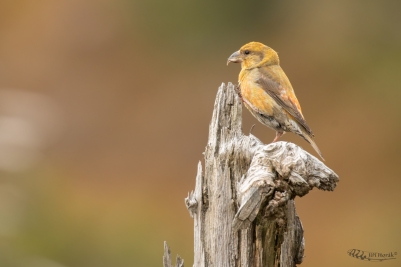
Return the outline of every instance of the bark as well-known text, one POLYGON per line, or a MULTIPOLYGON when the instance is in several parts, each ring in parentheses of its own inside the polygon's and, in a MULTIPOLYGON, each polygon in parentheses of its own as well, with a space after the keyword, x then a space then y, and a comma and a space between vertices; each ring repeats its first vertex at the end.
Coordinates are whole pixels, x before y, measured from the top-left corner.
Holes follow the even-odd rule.
POLYGON ((306 195, 314 187, 323 190, 333 191, 339 179, 337 175, 315 157, 294 144, 286 142, 279 142, 263 145, 254 135, 244 135, 241 128, 242 118, 242 102, 233 84, 223 85, 218 90, 209 131, 209 137, 205 153, 205 168, 199 162, 195 189, 185 200, 187 208, 194 219, 195 267, 248 267, 271 266, 290 267, 302 262, 304 249, 303 226, 295 210, 294 197, 306 195))

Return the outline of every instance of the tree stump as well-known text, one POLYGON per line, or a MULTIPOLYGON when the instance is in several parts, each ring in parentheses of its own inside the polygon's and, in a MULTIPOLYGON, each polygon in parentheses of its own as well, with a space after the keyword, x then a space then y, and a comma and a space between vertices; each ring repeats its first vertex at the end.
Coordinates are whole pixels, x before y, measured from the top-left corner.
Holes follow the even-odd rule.
POLYGON ((209 137, 205 153, 205 169, 199 161, 195 189, 185 200, 189 213, 194 219, 194 267, 255 267, 270 266, 291 267, 302 263, 304 252, 304 241, 302 224, 296 213, 294 197, 303 196, 315 187, 322 190, 333 191, 339 180, 338 176, 318 159, 294 144, 286 142, 278 142, 265 145, 251 134, 247 136, 242 133, 242 104, 235 87, 229 83, 226 87, 223 83, 218 91, 209 130, 209 137))

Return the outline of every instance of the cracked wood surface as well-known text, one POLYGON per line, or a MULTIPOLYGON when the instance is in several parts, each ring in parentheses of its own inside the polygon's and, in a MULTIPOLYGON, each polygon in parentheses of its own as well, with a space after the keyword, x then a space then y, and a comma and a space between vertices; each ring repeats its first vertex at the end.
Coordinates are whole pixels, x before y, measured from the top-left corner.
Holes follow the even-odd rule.
POLYGON ((295 209, 294 197, 303 196, 315 187, 322 190, 333 191, 339 179, 337 175, 315 157, 294 144, 286 142, 278 142, 265 145, 252 135, 247 136, 242 133, 242 104, 234 86, 222 84, 218 91, 209 130, 209 137, 205 152, 204 170, 199 161, 195 190, 189 194, 185 201, 191 217, 194 218, 194 267, 245 267, 276 266, 287 267, 302 263, 304 247, 303 228, 295 209))

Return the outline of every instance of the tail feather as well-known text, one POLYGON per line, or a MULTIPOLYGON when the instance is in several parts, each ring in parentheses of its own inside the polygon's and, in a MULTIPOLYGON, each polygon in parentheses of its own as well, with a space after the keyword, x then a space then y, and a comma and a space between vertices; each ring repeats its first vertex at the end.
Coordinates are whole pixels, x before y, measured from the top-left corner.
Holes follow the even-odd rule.
POLYGON ((311 145, 314 149, 319 155, 324 162, 326 160, 324 159, 322 154, 320 150, 314 141, 311 136, 310 136, 305 132, 303 132, 301 136, 309 143, 311 144, 311 145))

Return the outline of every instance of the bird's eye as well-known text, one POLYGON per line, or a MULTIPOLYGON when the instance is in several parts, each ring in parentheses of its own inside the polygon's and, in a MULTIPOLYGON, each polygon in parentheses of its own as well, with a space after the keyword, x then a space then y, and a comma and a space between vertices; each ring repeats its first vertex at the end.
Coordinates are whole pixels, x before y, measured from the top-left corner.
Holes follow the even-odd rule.
POLYGON ((250 52, 249 50, 245 50, 244 53, 245 54, 247 55, 251 53, 250 52))

